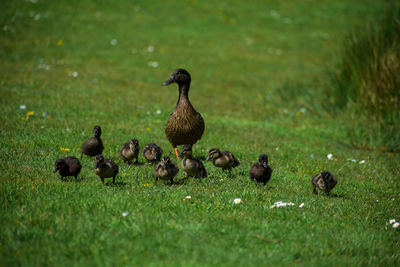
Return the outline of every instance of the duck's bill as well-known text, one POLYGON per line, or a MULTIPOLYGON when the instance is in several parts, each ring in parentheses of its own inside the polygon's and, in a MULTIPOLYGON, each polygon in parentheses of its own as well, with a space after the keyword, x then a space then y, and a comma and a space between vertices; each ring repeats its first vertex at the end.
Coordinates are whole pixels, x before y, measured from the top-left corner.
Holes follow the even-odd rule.
POLYGON ((95 169, 99 168, 98 167, 98 163, 95 163, 94 168, 95 169))
POLYGON ((53 173, 56 173, 58 170, 57 166, 53 171, 53 173))
POLYGON ((267 163, 265 162, 264 161, 262 165, 266 168, 267 168, 267 163))
POLYGON ((208 156, 206 159, 206 161, 209 161, 210 157, 208 156))
POLYGON ((174 82, 173 77, 170 77, 168 80, 162 83, 162 86, 168 85, 174 82))
POLYGON ((182 153, 181 151, 178 155, 178 157, 182 157, 182 153))

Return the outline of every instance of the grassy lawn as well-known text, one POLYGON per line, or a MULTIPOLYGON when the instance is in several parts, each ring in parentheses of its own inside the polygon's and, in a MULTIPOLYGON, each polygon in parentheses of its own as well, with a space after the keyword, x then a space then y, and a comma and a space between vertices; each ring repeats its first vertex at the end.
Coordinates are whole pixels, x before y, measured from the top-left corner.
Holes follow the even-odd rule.
MULTIPOLYGON (((400 154, 352 149, 341 114, 331 115, 323 108, 322 86, 327 72, 337 65, 340 38, 354 26, 381 15, 382 3, 373 0, 297 1, 158 1, 45 1, 2 0, 0 16, 0 101, 1 105, 0 124, 0 266, 30 265, 50 266, 93 265, 242 266, 281 265, 378 265, 400 265, 400 228, 393 229, 387 220, 394 218, 400 222, 400 154), (192 77, 190 100, 205 120, 206 131, 193 150, 196 157, 204 159, 211 147, 232 151, 241 163, 230 175, 205 162, 209 177, 201 181, 191 179, 186 184, 169 186, 161 182, 154 186, 153 165, 131 166, 124 164, 118 155, 121 144, 135 137, 143 148, 146 143, 155 142, 163 148, 164 154, 174 158, 173 150, 164 134, 165 124, 176 103, 178 92, 176 85, 160 86, 178 66, 187 69, 192 77), (105 155, 119 164, 118 186, 103 186, 93 171, 93 160, 86 157, 82 160, 81 182, 60 182, 52 171, 56 159, 70 155, 79 157, 81 144, 90 136, 95 124, 102 125, 105 155), (248 177, 248 170, 262 152, 269 155, 273 175, 266 187, 256 186, 248 177), (312 194, 311 176, 328 169, 338 178, 338 184, 330 196, 312 194), (275 201, 294 202, 295 206, 271 208, 275 201), (233 204, 234 198, 242 198, 242 204, 233 204), (59 148, 70 148, 68 153, 59 148)), ((180 170, 177 181, 185 175, 180 170)))

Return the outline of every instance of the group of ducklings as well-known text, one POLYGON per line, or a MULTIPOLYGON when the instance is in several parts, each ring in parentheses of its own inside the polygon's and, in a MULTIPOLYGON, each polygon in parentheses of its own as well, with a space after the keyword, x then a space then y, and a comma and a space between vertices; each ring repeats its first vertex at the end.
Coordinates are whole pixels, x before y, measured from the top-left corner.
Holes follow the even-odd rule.
MULTIPOLYGON (((110 159, 106 158, 102 155, 104 148, 101 138, 101 126, 94 126, 93 131, 93 136, 85 141, 82 145, 81 160, 84 154, 90 157, 94 157, 94 173, 99 176, 103 184, 105 178, 113 178, 113 184, 115 184, 115 179, 119 171, 118 165, 110 159)), ((163 151, 156 143, 150 143, 145 146, 142 151, 143 157, 150 163, 157 162, 153 173, 155 177, 155 185, 159 179, 169 181, 172 185, 173 181, 179 170, 178 166, 167 156, 162 157, 163 151)), ((180 167, 186 174, 185 180, 190 177, 201 178, 207 177, 207 172, 201 160, 192 157, 192 145, 183 145, 178 156, 181 158, 180 167)), ((206 161, 212 160, 213 165, 224 170, 230 171, 241 164, 234 155, 229 151, 221 151, 215 147, 209 150, 206 161)), ((258 162, 252 165, 249 171, 249 175, 251 180, 257 183, 261 183, 265 186, 270 179, 272 174, 272 169, 268 164, 268 155, 262 154, 258 157, 258 162)), ((65 177, 74 176, 76 180, 82 168, 80 160, 73 156, 69 156, 55 161, 54 173, 58 171, 62 181, 65 177)), ((140 145, 138 139, 131 139, 130 141, 123 144, 120 150, 120 156, 124 163, 131 164, 137 164, 140 152, 140 145)), ((329 193, 338 182, 330 172, 325 171, 318 174, 312 178, 313 192, 317 194, 316 188, 329 193)))
MULTIPOLYGON (((170 115, 165 128, 165 133, 174 150, 178 161, 182 156, 181 167, 188 177, 193 177, 202 178, 207 177, 207 172, 202 162, 198 159, 192 157, 192 146, 202 137, 205 127, 204 121, 200 113, 197 112, 189 100, 189 90, 191 82, 191 77, 188 71, 184 69, 176 69, 170 76, 167 81, 163 82, 162 86, 169 85, 175 83, 178 85, 179 94, 177 103, 175 109, 170 115), (182 145, 181 151, 178 155, 177 145, 182 145)), ((105 178, 113 177, 113 183, 115 183, 115 178, 118 173, 118 165, 114 163, 111 159, 104 158, 102 155, 104 148, 101 138, 101 130, 100 126, 95 126, 93 130, 93 136, 84 142, 82 146, 81 160, 84 154, 91 157, 95 157, 95 166, 94 171, 100 178, 103 184, 105 178)), ((168 180, 172 183, 179 170, 176 164, 171 161, 167 156, 162 157, 163 150, 157 145, 153 143, 146 145, 143 149, 142 153, 148 162, 158 162, 154 170, 155 180, 155 184, 159 179, 168 180)), ((270 179, 272 174, 272 170, 268 163, 268 155, 262 154, 258 157, 258 162, 252 165, 249 172, 250 179, 258 183, 266 184, 270 179)), ((211 159, 214 165, 225 170, 230 170, 240 165, 240 163, 230 151, 221 151, 216 148, 211 148, 208 153, 207 161, 211 159)), ((82 167, 78 159, 71 156, 56 161, 54 172, 59 171, 61 178, 68 176, 73 176, 77 177, 82 167)), ((325 171, 318 174, 312 178, 313 192, 317 195, 317 188, 328 193, 333 189, 337 182, 334 176, 329 172, 325 171)), ((123 144, 120 151, 120 155, 124 162, 132 163, 133 158, 137 164, 140 148, 138 139, 133 139, 123 144)))

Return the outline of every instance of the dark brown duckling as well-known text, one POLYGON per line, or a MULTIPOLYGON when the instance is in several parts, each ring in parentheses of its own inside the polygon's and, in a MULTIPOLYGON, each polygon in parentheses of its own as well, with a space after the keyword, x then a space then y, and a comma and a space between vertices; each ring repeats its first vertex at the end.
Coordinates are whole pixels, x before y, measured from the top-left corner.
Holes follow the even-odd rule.
POLYGON ((203 178, 207 177, 207 173, 203 164, 200 160, 192 157, 192 149, 190 145, 185 145, 181 148, 181 152, 179 153, 179 157, 183 157, 182 161, 181 162, 181 168, 187 173, 186 177, 190 177, 203 178))
POLYGON ((84 153, 86 155, 92 157, 102 153, 104 149, 103 143, 100 137, 101 135, 101 127, 97 125, 93 127, 93 134, 94 136, 86 140, 82 145, 81 151, 82 149, 81 160, 84 153))
POLYGON ((143 148, 142 154, 148 162, 154 162, 160 160, 163 152, 161 148, 156 144, 152 143, 148 144, 143 148))
POLYGON ((124 162, 131 162, 135 157, 136 159, 135 163, 138 163, 139 149, 140 151, 139 141, 136 139, 131 139, 131 141, 123 144, 120 151, 120 155, 124 162))
POLYGON ((172 162, 169 157, 165 156, 161 159, 161 160, 156 166, 154 170, 155 180, 155 184, 157 184, 158 179, 165 180, 170 180, 172 186, 173 182, 173 178, 175 177, 179 170, 175 163, 172 162))
POLYGON ((264 187, 269 180, 270 180, 273 169, 268 165, 268 156, 264 154, 260 154, 259 157, 258 162, 251 167, 249 173, 250 179, 254 181, 254 182, 263 183, 264 187))
POLYGON ((78 175, 80 172, 82 167, 79 161, 76 157, 70 156, 67 157, 62 159, 57 159, 55 162, 55 167, 53 171, 53 173, 57 172, 58 171, 61 177, 60 176, 61 181, 64 177, 73 176, 74 176, 76 181, 78 175))
POLYGON ((205 128, 204 121, 200 113, 196 111, 189 100, 189 89, 191 81, 190 73, 183 69, 176 69, 172 74, 169 79, 162 84, 163 86, 173 83, 177 83, 179 87, 179 95, 175 110, 171 114, 166 125, 165 132, 168 139, 175 151, 177 159, 179 160, 178 151, 177 146, 187 144, 192 145, 196 143, 202 136, 205 128))
POLYGON ((231 169, 236 167, 240 165, 240 163, 231 152, 227 151, 225 151, 221 152, 220 150, 216 148, 212 148, 211 150, 210 148, 206 161, 212 159, 213 161, 214 166, 221 168, 226 171, 226 169, 230 171, 231 169))
POLYGON ((313 192, 314 194, 318 194, 316 189, 318 188, 318 189, 327 193, 328 194, 330 194, 330 191, 335 187, 337 183, 337 179, 329 172, 328 171, 324 171, 316 175, 312 178, 313 192))
POLYGON ((104 156, 100 154, 95 156, 95 161, 94 172, 99 176, 103 184, 104 184, 104 178, 108 178, 113 177, 113 184, 115 184, 115 178, 118 173, 119 169, 118 170, 118 165, 115 163, 110 159, 104 158, 104 156))

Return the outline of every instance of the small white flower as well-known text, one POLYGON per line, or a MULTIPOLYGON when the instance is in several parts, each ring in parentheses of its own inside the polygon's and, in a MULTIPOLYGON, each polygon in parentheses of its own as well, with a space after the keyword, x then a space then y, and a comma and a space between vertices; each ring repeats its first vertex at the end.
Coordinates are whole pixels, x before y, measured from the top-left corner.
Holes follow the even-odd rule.
POLYGON ((67 127, 66 130, 68 132, 70 132, 70 128, 67 127))
POLYGON ((306 112, 306 108, 301 108, 300 111, 301 113, 305 113, 306 112))
POLYGON ((25 110, 26 109, 26 105, 20 105, 20 109, 25 110))
POLYGON ((395 223, 391 226, 394 228, 398 228, 400 225, 400 223, 398 222, 395 223))
POLYGON ((243 201, 239 198, 235 198, 233 202, 235 204, 239 204, 243 201))
POLYGON ((310 154, 310 158, 313 159, 315 158, 315 155, 314 154, 310 154))
POLYGON ((148 52, 150 53, 154 52, 154 46, 148 46, 147 49, 148 52))
POLYGON ((111 41, 111 45, 115 46, 116 44, 117 46, 118 41, 116 39, 112 39, 111 41))
POLYGON ((280 17, 279 13, 275 10, 271 10, 270 12, 271 16, 276 17, 274 18, 279 18, 280 17))
POLYGON ((44 111, 42 114, 43 117, 46 117, 47 115, 46 111, 45 113, 44 111))
POLYGON ((157 68, 159 64, 158 63, 157 61, 150 61, 149 63, 148 61, 148 66, 155 68, 157 68))
POLYGON ((186 199, 191 199, 191 196, 189 195, 184 198, 186 199))
POLYGON ((333 158, 333 154, 328 154, 327 156, 328 160, 332 160, 333 158))
POLYGON ((130 212, 126 211, 122 213, 122 216, 126 217, 127 215, 128 217, 129 213, 130 212))
POLYGON ((376 200, 376 202, 379 202, 379 200, 376 200))
POLYGON ((346 160, 353 162, 358 162, 354 159, 349 158, 349 159, 346 160))
POLYGON ((305 204, 304 202, 300 204, 299 207, 299 208, 303 208, 305 204))
POLYGON ((279 147, 276 147, 275 150, 278 151, 279 149, 279 147))
POLYGON ((393 201, 396 199, 394 198, 390 199, 393 201))
POLYGON ((70 71, 69 76, 75 77, 74 78, 78 77, 79 73, 78 75, 78 72, 74 71, 76 72, 71 72, 70 71))
POLYGON ((365 162, 365 160, 362 160, 358 163, 360 164, 364 164, 365 162))
POLYGON ((397 221, 394 219, 390 219, 389 222, 391 224, 393 224, 397 221))
POLYGON ((156 114, 160 115, 158 114, 161 114, 161 110, 157 110, 156 113, 156 114))
POLYGON ((41 17, 41 15, 40 14, 37 14, 34 16, 34 20, 38 21, 41 17))
POLYGON ((42 130, 44 127, 44 125, 41 125, 42 130))

